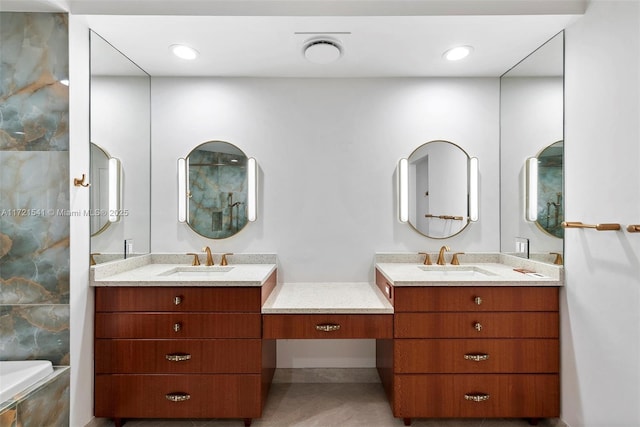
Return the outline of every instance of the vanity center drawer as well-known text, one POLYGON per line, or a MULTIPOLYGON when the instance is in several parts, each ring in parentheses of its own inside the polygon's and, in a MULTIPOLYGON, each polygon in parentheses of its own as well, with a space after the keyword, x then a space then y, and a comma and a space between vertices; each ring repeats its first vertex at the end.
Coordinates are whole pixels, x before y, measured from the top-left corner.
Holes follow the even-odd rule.
POLYGON ((375 339, 393 338, 393 315, 388 314, 264 314, 263 319, 263 339, 375 339))

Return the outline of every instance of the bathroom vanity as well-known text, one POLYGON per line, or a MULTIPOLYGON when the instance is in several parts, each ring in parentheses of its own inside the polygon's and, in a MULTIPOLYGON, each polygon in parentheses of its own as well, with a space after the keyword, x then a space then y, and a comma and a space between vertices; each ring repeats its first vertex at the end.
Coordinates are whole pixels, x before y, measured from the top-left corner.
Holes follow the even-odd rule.
POLYGON ((152 254, 92 268, 92 285, 96 287, 95 324, 95 416, 113 418, 118 426, 127 418, 240 418, 248 426, 253 418, 261 417, 276 364, 276 339, 376 339, 377 367, 395 417, 410 425, 412 418, 514 417, 535 419, 559 416, 559 338, 558 287, 563 284, 562 268, 499 254, 460 255, 461 265, 423 265, 418 254, 376 254, 375 283, 277 283, 275 255, 235 255, 228 266, 191 266, 189 256, 152 254))
MULTIPOLYGON (((147 259, 148 263, 112 275, 105 271, 106 264, 96 271, 105 276, 92 279, 96 289, 95 322, 95 416, 114 418, 117 427, 127 418, 241 418, 250 426, 251 418, 260 418, 275 369, 275 340, 262 339, 261 307, 277 283, 275 261, 262 264, 238 264, 227 268, 217 267, 190 268, 186 258, 177 260, 147 259)), ((131 262, 143 263, 146 261, 132 258, 131 262)))
POLYGON ((394 307, 394 339, 377 341, 377 367, 395 416, 403 419, 410 426, 412 418, 516 418, 529 418, 534 425, 538 418, 559 417, 559 340, 558 287, 561 283, 560 269, 538 265, 533 267, 528 260, 516 261, 520 266, 505 264, 497 253, 494 258, 468 266, 425 266, 417 263, 383 262, 376 264, 376 283, 394 307), (514 272, 514 268, 524 271, 535 268, 547 270, 546 274, 514 272))

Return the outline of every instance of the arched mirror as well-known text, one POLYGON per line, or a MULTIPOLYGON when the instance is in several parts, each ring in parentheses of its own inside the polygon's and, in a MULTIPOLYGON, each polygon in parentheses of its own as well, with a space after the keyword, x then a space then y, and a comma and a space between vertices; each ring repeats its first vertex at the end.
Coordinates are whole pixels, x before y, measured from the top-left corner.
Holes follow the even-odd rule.
POLYGON ((121 208, 122 171, 120 159, 110 156, 106 150, 95 143, 91 143, 90 158, 91 168, 90 185, 90 226, 91 236, 94 237, 105 231, 113 222, 118 222, 123 215, 123 211, 121 208))
POLYGON ((478 163, 476 158, 472 158, 460 146, 448 141, 436 140, 425 143, 413 151, 409 157, 400 161, 398 170, 399 186, 399 217, 401 222, 408 222, 416 231, 430 238, 441 239, 451 237, 459 233, 472 221, 476 221, 478 217, 477 192, 478 163))
POLYGON ((561 225, 564 220, 563 173, 563 141, 558 141, 542 149, 536 157, 528 158, 526 168, 527 173, 526 210, 527 220, 535 223, 544 233, 554 237, 564 238, 564 230, 561 225))
POLYGON ((223 239, 233 236, 245 227, 247 223, 256 219, 256 188, 257 168, 255 159, 247 157, 244 152, 234 145, 223 141, 210 141, 199 145, 190 152, 186 158, 178 160, 179 190, 179 221, 187 223, 193 231, 205 237, 213 239, 223 239))

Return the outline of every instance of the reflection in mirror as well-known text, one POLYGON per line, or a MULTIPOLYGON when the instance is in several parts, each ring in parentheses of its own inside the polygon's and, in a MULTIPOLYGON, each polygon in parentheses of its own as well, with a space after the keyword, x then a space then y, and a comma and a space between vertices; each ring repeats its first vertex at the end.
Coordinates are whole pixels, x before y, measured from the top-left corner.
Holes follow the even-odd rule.
POLYGON ((122 170, 120 160, 109 155, 106 150, 91 142, 91 165, 90 169, 91 173, 90 200, 90 208, 91 212, 90 221, 91 237, 96 236, 106 230, 108 226, 115 222, 119 221, 125 211, 121 209, 122 185, 122 170))
POLYGON ((462 148, 448 141, 437 140, 425 143, 419 147, 406 159, 401 159, 398 166, 398 206, 399 220, 410 224, 415 230, 428 237, 441 239, 453 236, 461 232, 470 222, 478 219, 477 193, 478 177, 478 165, 477 158, 470 158, 462 148))
POLYGON ((528 168, 532 170, 531 177, 527 173, 527 221, 535 221, 542 231, 558 238, 564 238, 564 229, 561 225, 564 220, 563 195, 563 141, 557 141, 542 150, 538 155, 527 160, 536 166, 528 168))
POLYGON ((100 145, 91 144, 91 199, 92 213, 98 213, 91 216, 91 259, 98 263, 150 252, 150 76, 97 34, 91 30, 90 34, 91 64, 90 97, 90 139, 100 145), (119 198, 112 192, 111 209, 108 205, 109 189, 117 187, 109 184, 108 152, 117 157, 119 161, 111 160, 114 173, 120 162, 121 174, 112 174, 112 178, 121 177, 121 192, 119 198), (119 207, 113 203, 121 203, 119 207))
POLYGON ((564 217, 563 152, 563 93, 564 33, 559 33, 506 73, 500 78, 501 92, 500 108, 501 156, 501 252, 530 257, 539 261, 553 263, 557 257, 555 253, 563 254, 563 230, 560 225, 564 217), (528 241, 528 248, 521 248, 521 241, 528 241))
POLYGON ((210 239, 221 239, 233 236, 245 227, 248 222, 256 220, 256 160, 248 157, 235 145, 222 141, 208 141, 194 148, 185 159, 178 159, 178 211, 179 222, 185 222, 197 233, 210 239))

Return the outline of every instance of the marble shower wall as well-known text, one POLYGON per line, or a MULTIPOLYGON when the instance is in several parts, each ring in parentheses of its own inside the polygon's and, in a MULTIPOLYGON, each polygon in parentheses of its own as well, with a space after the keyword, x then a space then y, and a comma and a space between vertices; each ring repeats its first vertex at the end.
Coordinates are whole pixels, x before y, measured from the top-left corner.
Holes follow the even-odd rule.
POLYGON ((0 360, 50 359, 55 365, 67 365, 69 360, 69 216, 77 213, 69 211, 69 116, 68 77, 68 18, 67 14, 2 12, 0 19, 0 360))

